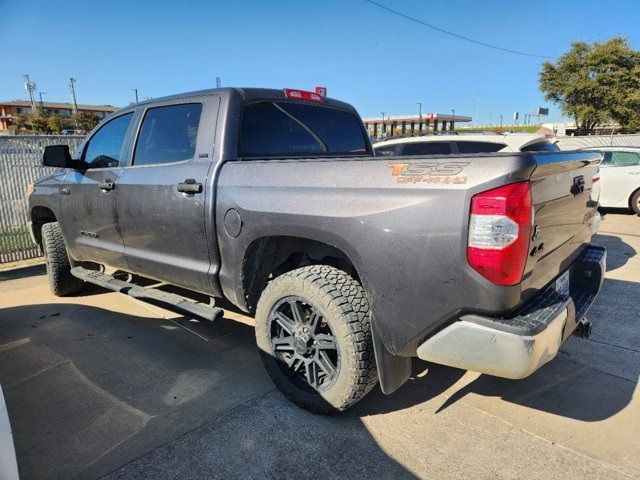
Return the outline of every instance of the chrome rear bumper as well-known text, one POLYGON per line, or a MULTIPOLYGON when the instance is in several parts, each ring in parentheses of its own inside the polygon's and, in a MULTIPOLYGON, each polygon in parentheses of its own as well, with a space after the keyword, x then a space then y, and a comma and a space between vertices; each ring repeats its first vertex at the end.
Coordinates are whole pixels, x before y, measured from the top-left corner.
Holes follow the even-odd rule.
POLYGON ((603 247, 589 246, 570 268, 570 293, 568 297, 555 291, 554 282, 534 301, 524 306, 515 317, 507 319, 497 319, 475 315, 465 315, 424 342, 417 348, 417 356, 424 360, 505 378, 519 379, 527 377, 556 356, 561 346, 575 330, 600 291, 606 268, 606 251, 603 247))

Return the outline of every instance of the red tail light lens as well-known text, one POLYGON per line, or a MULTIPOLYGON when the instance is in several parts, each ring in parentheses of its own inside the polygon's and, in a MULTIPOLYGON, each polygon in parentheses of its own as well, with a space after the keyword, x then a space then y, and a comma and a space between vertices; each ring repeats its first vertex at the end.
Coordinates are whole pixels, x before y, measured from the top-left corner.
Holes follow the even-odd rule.
POLYGON ((324 102, 324 97, 317 93, 313 92, 306 91, 293 89, 284 89, 285 97, 289 99, 303 100, 319 102, 324 102))
POLYGON ((471 267, 494 284, 506 286, 517 284, 521 281, 527 259, 533 218, 530 182, 518 182, 475 195, 472 199, 467 252, 468 261, 471 267))

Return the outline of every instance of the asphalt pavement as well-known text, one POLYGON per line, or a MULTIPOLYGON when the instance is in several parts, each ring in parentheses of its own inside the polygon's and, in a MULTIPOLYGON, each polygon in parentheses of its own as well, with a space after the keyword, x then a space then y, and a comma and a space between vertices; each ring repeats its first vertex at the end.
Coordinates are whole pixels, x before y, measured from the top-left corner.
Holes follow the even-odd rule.
POLYGON ((608 247, 608 270, 604 288, 588 316, 595 328, 590 340, 570 339, 557 358, 525 381, 511 381, 416 361, 412 379, 398 392, 386 397, 377 388, 351 411, 335 416, 315 416, 290 404, 275 388, 259 363, 250 318, 227 311, 224 321, 212 325, 191 321, 124 296, 90 287, 80 297, 56 298, 49 293, 42 266, 0 274, 0 379, 12 424, 21 478, 195 479, 200 478, 487 478, 592 479, 640 478, 640 403, 638 392, 640 365, 640 218, 623 212, 607 212, 596 241, 608 247))

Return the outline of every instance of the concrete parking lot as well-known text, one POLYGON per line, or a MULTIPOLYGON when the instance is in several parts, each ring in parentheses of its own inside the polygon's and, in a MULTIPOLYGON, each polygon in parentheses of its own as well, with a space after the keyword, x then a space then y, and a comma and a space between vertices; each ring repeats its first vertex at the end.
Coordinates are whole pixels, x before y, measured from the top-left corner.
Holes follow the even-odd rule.
POLYGON ((640 478, 640 401, 638 393, 640 351, 640 218, 623 212, 607 212, 596 241, 609 248, 607 279, 601 294, 589 315, 595 326, 590 340, 570 339, 558 358, 524 381, 509 381, 416 361, 412 380, 392 396, 383 396, 378 388, 347 414, 329 417, 314 416, 290 404, 275 388, 262 368, 254 343, 251 319, 231 312, 219 324, 203 325, 114 293, 88 287, 81 297, 57 298, 50 295, 42 267, 0 274, 0 379, 11 418, 21 476, 26 479, 108 478, 113 479, 154 478, 474 478, 607 479, 640 478))

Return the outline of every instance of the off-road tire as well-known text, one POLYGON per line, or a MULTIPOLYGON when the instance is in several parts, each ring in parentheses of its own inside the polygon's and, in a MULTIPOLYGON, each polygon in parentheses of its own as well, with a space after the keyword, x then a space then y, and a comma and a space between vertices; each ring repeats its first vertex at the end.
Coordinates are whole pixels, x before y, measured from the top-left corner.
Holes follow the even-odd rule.
POLYGON ((370 308, 363 286, 348 274, 334 267, 323 265, 315 265, 297 269, 281 275, 270 282, 261 295, 256 310, 256 339, 265 368, 278 388, 294 403, 314 413, 333 413, 346 410, 364 397, 376 384, 378 380, 370 323, 370 308), (301 298, 321 311, 334 336, 340 360, 337 376, 331 385, 321 393, 316 390, 303 390, 293 383, 283 370, 284 365, 275 358, 271 340, 271 325, 270 320, 274 307, 283 299, 292 296, 301 298))
POLYGON ((82 287, 84 282, 71 275, 71 264, 61 230, 58 222, 54 222, 44 224, 41 231, 42 237, 42 247, 45 259, 48 279, 51 292, 57 296, 66 296, 78 292, 82 287))
POLYGON ((631 196, 630 206, 632 210, 636 215, 640 216, 640 190, 638 190, 631 196))

